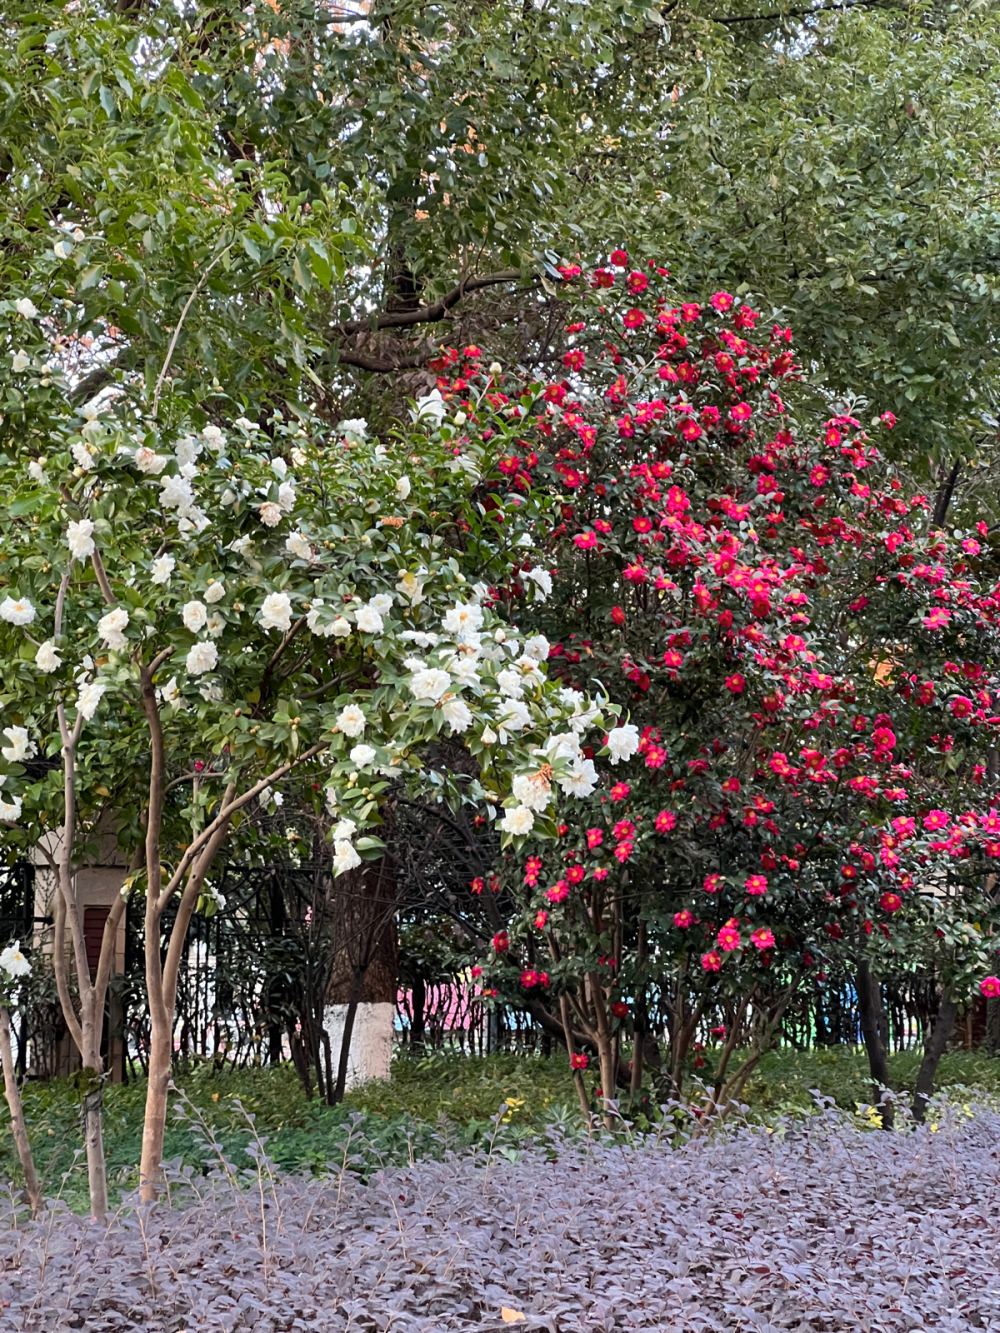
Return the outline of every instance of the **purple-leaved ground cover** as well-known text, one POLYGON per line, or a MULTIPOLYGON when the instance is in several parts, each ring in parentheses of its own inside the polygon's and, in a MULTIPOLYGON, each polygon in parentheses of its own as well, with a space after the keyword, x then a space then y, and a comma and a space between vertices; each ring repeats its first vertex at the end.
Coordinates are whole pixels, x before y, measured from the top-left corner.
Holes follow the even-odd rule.
POLYGON ((523 1327, 561 1331, 636 1330, 831 1333, 1000 1330, 1000 1117, 986 1109, 966 1118, 944 1109, 931 1127, 900 1133, 866 1132, 834 1110, 770 1131, 745 1127, 671 1146, 551 1140, 517 1158, 473 1154, 378 1171, 364 1183, 343 1168, 322 1179, 277 1176, 262 1157, 254 1173, 174 1174, 169 1201, 144 1210, 124 1205, 107 1225, 98 1225, 56 1206, 35 1223, 9 1208, 0 1232, 0 1331, 84 1329, 89 1333, 206 1333, 217 1330, 430 1333, 523 1327))

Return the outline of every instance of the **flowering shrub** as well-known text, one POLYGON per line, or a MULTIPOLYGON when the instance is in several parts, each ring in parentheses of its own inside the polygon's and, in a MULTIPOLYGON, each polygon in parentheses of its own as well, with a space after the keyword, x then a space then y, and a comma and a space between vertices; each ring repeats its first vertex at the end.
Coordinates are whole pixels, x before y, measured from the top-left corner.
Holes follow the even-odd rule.
MULTIPOLYGON (((545 956, 554 994, 569 997, 578 1036, 601 1053, 603 1084, 629 1077, 615 1065, 619 1034, 628 1030, 609 1007, 627 997, 641 1014, 652 952, 686 979, 673 999, 675 1038, 692 1031, 683 1005, 752 994, 778 999, 829 954, 892 951, 936 965, 947 986, 963 999, 988 969, 985 929, 993 908, 982 892, 983 877, 1000 855, 1000 815, 986 757, 995 743, 1000 560, 988 529, 939 531, 928 520, 929 503, 883 458, 878 442, 894 424, 889 412, 866 428, 854 412, 831 406, 803 381, 789 328, 764 326, 760 314, 725 291, 700 302, 678 301, 662 266, 635 266, 617 251, 608 267, 578 281, 590 288, 571 315, 563 375, 548 382, 505 379, 486 398, 504 421, 516 402, 522 430, 502 465, 512 495, 553 497, 544 547, 556 594, 543 608, 522 600, 530 581, 519 575, 504 590, 519 617, 549 638, 549 672, 583 693, 605 687, 630 717, 605 738, 613 775, 586 802, 562 810, 559 846, 525 846, 529 863, 507 867, 525 910, 488 979, 514 995, 519 974, 545 956)), ((443 381, 444 389, 463 401, 462 386, 443 381)))
MULTIPOLYGON (((26 416, 20 438, 0 458, 0 647, 6 712, 0 773, 2 841, 11 852, 41 851, 57 876, 56 937, 68 922, 81 997, 74 1005, 66 962, 56 950, 56 977, 66 1021, 87 1067, 100 1071, 100 1032, 114 930, 129 893, 146 895, 147 982, 152 1008, 151 1116, 160 1126, 143 1158, 144 1179, 158 1171, 170 1054, 170 1018, 181 944, 160 956, 160 922, 171 898, 181 899, 175 930, 181 939, 192 911, 213 912, 212 865, 225 839, 239 834, 241 812, 252 800, 270 806, 290 777, 333 812, 334 868, 339 875, 381 854, 379 805, 389 789, 424 785, 426 746, 439 737, 454 738, 479 758, 479 778, 471 784, 434 774, 442 795, 509 806, 500 823, 507 838, 529 834, 556 786, 573 797, 593 791, 598 775, 577 739, 604 721, 595 706, 546 679, 546 639, 517 634, 492 605, 488 586, 508 579, 512 549, 529 550, 539 503, 482 506, 478 501, 517 422, 498 423, 490 439, 470 440, 437 395, 420 404, 403 438, 388 446, 368 437, 364 421, 344 422, 333 434, 306 414, 218 424, 185 420, 163 425, 123 393, 73 409, 69 389, 30 352, 20 374, 64 392, 45 419, 26 416), (129 863, 96 976, 91 980, 74 886, 74 869, 92 838, 114 832, 129 863)), ((19 309, 26 347, 38 342, 35 307, 19 309)), ((100 1136, 95 1126, 86 1140, 99 1196, 100 1136)), ((551 586, 543 570, 531 585, 541 601, 551 586)))
POLYGON ((865 1133, 829 1115, 786 1137, 760 1131, 718 1135, 677 1150, 592 1143, 585 1152, 555 1140, 552 1152, 521 1152, 518 1161, 464 1157, 382 1171, 363 1187, 348 1175, 332 1180, 248 1178, 245 1195, 224 1181, 173 1184, 174 1207, 156 1209, 156 1234, 170 1244, 148 1244, 148 1223, 129 1210, 105 1228, 63 1211, 0 1232, 0 1257, 5 1277, 0 1331, 86 1327, 121 1333, 138 1326, 156 1333, 194 1326, 338 1333, 363 1326, 484 1333, 503 1327, 501 1309, 524 1316, 526 1328, 654 1330, 818 1327, 837 1333, 868 1327, 900 1332, 924 1325, 957 1330, 990 1326, 1000 1318, 992 1228, 997 1116, 988 1113, 959 1126, 946 1122, 908 1136, 865 1133), (594 1207, 628 1169, 628 1207, 594 1207))

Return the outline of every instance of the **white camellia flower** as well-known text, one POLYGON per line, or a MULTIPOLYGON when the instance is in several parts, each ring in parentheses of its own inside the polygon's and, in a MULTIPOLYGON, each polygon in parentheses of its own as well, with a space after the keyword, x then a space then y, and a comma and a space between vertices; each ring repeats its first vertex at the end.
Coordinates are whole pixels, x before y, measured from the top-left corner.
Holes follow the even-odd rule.
POLYGON ((498 734, 487 724, 482 733, 481 740, 484 745, 492 745, 498 740, 498 734))
POLYGON ((263 601, 260 616, 260 624, 262 628, 269 629, 273 628, 286 632, 291 628, 292 603, 288 595, 281 592, 276 592, 268 595, 263 601))
POLYGON ((442 709, 443 714, 450 727, 452 735, 465 732, 472 723, 473 719, 472 712, 464 701, 458 698, 451 698, 444 702, 442 709))
POLYGON ((313 553, 311 545, 301 533, 293 533, 286 538, 285 549, 296 558, 309 563, 313 561, 313 553))
POLYGON ((15 301, 15 309, 18 314, 27 319, 32 319, 36 317, 38 313, 37 308, 29 298, 20 298, 15 301))
POLYGON ((405 631, 399 636, 404 640, 412 642, 419 647, 424 649, 436 646, 440 640, 440 636, 434 632, 414 631, 405 631))
POLYGON ((439 389, 435 389, 428 394, 416 399, 416 414, 418 418, 426 417, 439 423, 445 418, 447 408, 439 389))
POLYGON ((107 689, 107 684, 102 681, 95 681, 88 684, 83 685, 79 692, 77 703, 78 713, 87 721, 91 721, 107 689))
POLYGON ((222 688, 217 682, 207 682, 199 686, 199 693, 207 702, 214 703, 222 703, 224 696, 222 688))
POLYGON ((31 479, 39 484, 45 484, 47 478, 44 469, 44 460, 40 459, 29 461, 27 470, 31 479))
POLYGON ((331 628, 332 634, 337 637, 344 638, 349 637, 352 631, 352 627, 349 621, 343 616, 339 616, 334 622, 331 628))
POLYGON ((212 579, 210 579, 204 595, 205 602, 211 605, 220 601, 226 596, 226 590, 224 582, 212 579))
POLYGON ((342 818, 335 827, 332 835, 334 842, 340 841, 352 838, 357 831, 357 827, 356 822, 348 818, 342 818))
POLYGON ((360 706, 352 704, 345 707, 338 716, 336 726, 347 736, 353 738, 362 735, 365 729, 367 719, 363 710, 360 706))
MULTIPOLYGON (((20 818, 22 807, 22 798, 15 795, 9 803, 0 796, 0 821, 5 822, 13 822, 20 818)), ((0 775, 0 787, 5 780, 5 775, 0 775)))
POLYGON ((519 731, 529 726, 531 722, 530 714, 525 704, 521 700, 507 699, 504 708, 498 720, 501 731, 519 731))
POLYGON ((12 358, 12 369, 15 374, 27 369, 30 364, 30 358, 22 348, 17 352, 11 354, 12 358))
POLYGON ((557 778, 558 783, 564 793, 580 798, 590 795, 595 789, 598 783, 598 774, 595 766, 591 760, 580 757, 576 757, 567 773, 557 778))
POLYGON ((261 522, 268 527, 275 527, 280 523, 283 515, 281 505, 270 501, 265 501, 260 505, 258 510, 261 522))
POLYGON ((219 611, 213 611, 208 614, 205 627, 207 633, 210 637, 215 638, 221 637, 225 629, 227 623, 224 616, 219 611))
POLYGON ((345 838, 334 843, 334 858, 333 862, 335 874, 339 875, 356 867, 361 864, 361 858, 351 842, 345 838))
POLYGON ((71 446, 71 452, 79 468, 83 471, 88 471, 93 467, 94 457, 91 447, 82 441, 76 443, 71 446))
POLYGON ((411 606, 417 606, 425 600, 425 595, 423 591, 423 578, 426 574, 426 570, 422 569, 415 572, 403 571, 399 573, 398 580, 396 584, 396 591, 410 602, 411 606))
POLYGON ((61 665, 62 660, 52 641, 48 640, 41 644, 36 652, 35 665, 41 671, 47 674, 56 670, 61 665))
POLYGON ((53 251, 57 258, 64 260, 68 258, 72 252, 72 246, 68 241, 60 240, 53 245, 53 251))
POLYGON ((109 650, 118 650, 127 647, 128 641, 123 632, 129 622, 129 614, 123 607, 116 607, 99 619, 97 630, 109 650))
POLYGON ((180 476, 190 481, 197 473, 196 461, 204 449, 202 442, 191 436, 184 436, 175 444, 174 449, 180 476))
POLYGON ((20 950, 19 941, 15 941, 0 952, 0 970, 4 971, 10 977, 24 976, 30 974, 31 968, 27 959, 20 950))
POLYGON ((176 560, 172 555, 166 554, 154 560, 151 567, 150 578, 151 583, 158 585, 163 585, 167 584, 176 565, 176 560))
POLYGON ((133 457, 135 465, 140 472, 150 475, 160 475, 170 459, 165 455, 159 455, 152 449, 146 446, 140 446, 135 451, 133 457))
POLYGON ((539 663, 547 659, 550 647, 549 642, 544 635, 536 635, 526 640, 523 647, 524 655, 539 663))
POLYGON ((382 616, 376 607, 370 604, 359 607, 355 612, 355 617, 358 629, 366 633, 381 633, 384 628, 382 616))
POLYGON ((191 600, 182 607, 182 618, 185 626, 191 633, 197 633, 205 626, 207 619, 207 611, 204 603, 199 600, 191 600))
POLYGON ((497 673, 496 684, 503 694, 513 699, 520 699, 523 695, 523 677, 516 671, 512 669, 506 669, 497 673))
POLYGON ((279 486, 278 499, 278 503, 282 511, 287 512, 291 512, 295 506, 297 494, 293 485, 288 482, 284 482, 279 486))
POLYGON ((446 663, 446 667, 456 683, 463 688, 476 688, 481 686, 482 682, 477 670, 476 656, 451 657, 446 663))
POLYGON ((215 669, 218 663, 218 650, 216 645, 212 640, 196 642, 188 652, 185 662, 186 669, 189 674, 194 676, 204 674, 215 669))
POLYGON ((409 682, 409 687, 415 699, 437 701, 448 691, 451 685, 451 677, 446 671, 436 668, 425 667, 413 673, 409 682))
POLYGON ((536 601, 543 601, 552 594, 553 584, 551 575, 548 571, 540 568, 524 571, 525 577, 529 578, 536 584, 536 601))
POLYGON ((193 491, 189 480, 179 476, 167 476, 160 479, 161 494, 160 499, 163 508, 177 510, 182 514, 191 509, 194 503, 193 491))
POLYGON ((349 757, 351 761, 360 769, 365 768, 372 763, 376 756, 376 750, 371 746, 363 743, 355 746, 351 749, 349 757))
POLYGON ((376 611, 379 615, 384 616, 391 609, 394 604, 394 599, 392 595, 387 593, 379 593, 369 600, 368 605, 376 611))
POLYGON ((446 612, 443 618, 443 628, 447 633, 459 636, 477 632, 482 628, 484 616, 481 606, 474 602, 468 603, 457 603, 446 612))
POLYGON ((225 442, 225 437, 223 432, 218 426, 212 425, 206 425, 202 431, 202 436, 209 448, 215 451, 220 450, 225 442))
POLYGON ((184 700, 175 675, 168 682, 157 691, 159 697, 162 702, 174 708, 180 708, 184 707, 184 700))
POLYGON ((258 795, 257 800, 262 807, 266 807, 272 805, 279 807, 283 805, 284 801, 282 793, 276 791, 268 785, 258 795))
POLYGON ((402 500, 406 500, 409 496, 411 489, 411 483, 408 476, 404 475, 397 480, 395 487, 395 493, 397 497, 402 500))
MULTIPOLYGON (((324 637, 329 637, 335 633, 335 621, 330 621, 326 619, 330 612, 322 598, 317 598, 312 601, 306 619, 307 626, 312 633, 324 637)), ((348 634, 351 628, 348 624, 348 634)))
POLYGON ((340 422, 336 428, 339 433, 346 435, 351 435, 360 439, 364 438, 368 428, 368 424, 366 419, 361 418, 359 419, 347 419, 340 422))
POLYGON ((16 626, 22 626, 32 623, 35 618, 35 608, 29 599, 25 598, 13 599, 8 596, 0 605, 0 618, 9 623, 16 626))
POLYGON ((612 765, 616 765, 621 761, 627 761, 637 752, 640 739, 637 727, 633 724, 628 723, 611 729, 608 734, 607 743, 610 753, 610 760, 612 765))
POLYGON ((540 812, 546 809, 551 799, 551 782, 541 771, 530 775, 519 774, 514 777, 512 783, 512 795, 521 805, 540 812))
POLYGON ((522 836, 530 832, 534 825, 535 819, 533 812, 526 806, 522 805, 512 809, 508 809, 500 823, 501 830, 516 836, 522 836))
POLYGON ((4 735, 9 739, 9 745, 2 748, 0 752, 8 762, 19 762, 26 758, 34 757, 37 753, 37 747, 30 737, 26 728, 19 726, 12 726, 4 729, 4 735))

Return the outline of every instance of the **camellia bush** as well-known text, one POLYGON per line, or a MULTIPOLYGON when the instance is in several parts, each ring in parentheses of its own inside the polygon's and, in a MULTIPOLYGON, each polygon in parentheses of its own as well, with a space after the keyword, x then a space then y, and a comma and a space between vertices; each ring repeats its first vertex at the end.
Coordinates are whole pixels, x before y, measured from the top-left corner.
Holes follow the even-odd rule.
MULTIPOLYGON (((10 851, 46 860, 55 879, 55 974, 66 1022, 91 1078, 83 1106, 93 1212, 102 1215, 107 1200, 101 1133, 101 1028, 116 931, 130 895, 145 899, 146 980, 151 1016, 150 1072, 140 1175, 150 1198, 159 1178, 171 1054, 174 1004, 185 931, 194 911, 214 912, 213 865, 226 840, 238 840, 245 806, 269 803, 286 778, 332 812, 333 862, 338 875, 382 854, 379 809, 388 792, 435 785, 445 799, 478 799, 497 813, 506 838, 530 833, 535 814, 518 792, 543 755, 550 779, 569 798, 586 796, 599 782, 594 762, 567 741, 605 723, 590 701, 546 679, 547 640, 513 631, 486 593, 525 560, 545 497, 505 506, 487 493, 518 422, 497 423, 489 440, 470 440, 438 395, 423 401, 398 439, 384 444, 368 437, 364 421, 347 421, 331 433, 305 411, 251 421, 157 420, 142 398, 120 391, 73 410, 67 392, 44 414, 27 417, 0 457, 2 728, 2 838, 10 851), (128 864, 91 978, 74 875, 99 838, 110 835, 128 864), (465 744, 478 760, 478 777, 471 784, 425 769, 426 746, 441 735, 465 744), (178 911, 168 932, 163 913, 176 898, 178 911)), ((54 370, 30 351, 14 360, 27 397, 42 380, 59 387, 54 370)), ((22 299, 23 344, 39 343, 34 305, 22 299)), ((552 586, 543 568, 531 583, 540 601, 552 586)))
POLYGON ((478 416, 483 438, 518 410, 519 436, 498 464, 506 479, 496 495, 552 498, 538 513, 555 596, 539 607, 526 596, 532 580, 522 572, 496 592, 519 621, 549 638, 549 673, 582 695, 606 689, 630 718, 611 735, 608 774, 587 800, 550 805, 543 771, 533 806, 550 814, 544 842, 533 832, 505 862, 503 882, 521 904, 478 965, 486 992, 527 1004, 544 1023, 561 1025, 577 1070, 598 1055, 602 1091, 642 1085, 642 1031, 651 985, 666 994, 675 1092, 691 1059, 698 1024, 722 1009, 716 1064, 711 1102, 741 1086, 799 983, 839 959, 876 973, 897 957, 935 971, 943 983, 945 1027, 990 969, 993 902, 985 887, 1000 854, 995 755, 1000 561, 993 533, 935 528, 926 497, 915 492, 878 447, 894 418, 830 400, 806 381, 795 359, 792 329, 768 325, 752 307, 722 290, 699 301, 679 301, 663 266, 631 263, 621 250, 592 274, 563 270, 584 294, 566 309, 571 345, 554 379, 509 376, 473 402, 463 381, 442 380, 442 390, 478 416), (754 1012, 758 1051, 730 1077, 725 1069, 754 1012), (632 1071, 621 1060, 622 1041, 632 1038, 632 1071))

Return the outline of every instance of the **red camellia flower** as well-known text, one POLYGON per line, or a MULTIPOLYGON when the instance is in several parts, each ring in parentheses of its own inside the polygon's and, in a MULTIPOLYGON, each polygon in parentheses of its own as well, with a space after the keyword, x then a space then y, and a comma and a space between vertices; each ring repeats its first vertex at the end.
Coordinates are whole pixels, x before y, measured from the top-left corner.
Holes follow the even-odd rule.
POLYGON ((768 884, 768 880, 766 876, 762 875, 751 875, 745 881, 745 886, 747 893, 751 896, 759 896, 763 895, 767 892, 768 884))
POLYGON ((588 848, 592 850, 600 846, 603 842, 603 831, 598 828, 592 828, 587 830, 586 836, 587 840, 588 848))
POLYGON ((611 611, 611 618, 614 623, 618 625, 624 625, 626 622, 626 614, 621 606, 614 606, 611 611))
POLYGON ((729 676, 725 680, 726 688, 730 690, 733 694, 739 694, 745 689, 745 678, 742 674, 737 672, 729 676))
POLYGON ((705 971, 716 972, 720 970, 722 962, 721 954, 713 950, 702 955, 701 960, 701 965, 705 971))
POLYGON ((473 894, 477 895, 481 895, 484 890, 485 886, 484 878, 480 877, 475 877, 470 883, 470 889, 473 894))
POLYGON ((575 535, 573 539, 576 546, 582 550, 589 550, 595 548, 598 544, 598 540, 596 534, 591 531, 580 533, 575 535))
POLYGON ((613 1016, 620 1019, 628 1016, 629 1010, 626 1002, 618 1000, 611 1005, 611 1011, 613 1016))
POLYGON ((774 947, 775 941, 772 931, 768 928, 762 927, 754 931, 751 935, 751 942, 758 950, 762 950, 774 947))
POLYGON ((534 920, 534 924, 537 929, 544 929, 547 923, 548 917, 548 912, 543 909, 537 912, 534 920))
POLYGON ((724 882, 724 876, 717 873, 712 873, 705 876, 703 883, 703 887, 705 891, 711 894, 718 892, 724 882))
POLYGON ((741 938, 737 929, 732 925, 728 923, 719 930, 717 937, 717 941, 721 949, 725 952, 730 952, 740 947, 741 943, 741 938))
POLYGON ((694 922, 694 916, 690 911, 685 909, 675 913, 673 918, 675 927, 682 929, 688 929, 694 922))
POLYGON ((639 295, 646 291, 648 284, 648 280, 645 274, 638 271, 633 271, 628 276, 626 280, 626 285, 630 293, 634 295, 639 295))
POLYGON ((509 949, 509 938, 506 931, 499 931, 493 938, 492 945, 497 954, 505 952, 509 949))
POLYGON ((989 998, 1000 996, 1000 979, 994 976, 990 976, 983 979, 980 983, 980 990, 983 995, 989 998))
POLYGON ((949 707, 952 714, 956 719, 962 719, 969 716, 974 710, 974 706, 973 701, 965 696, 955 696, 950 702, 949 707))
POLYGON ((615 249, 610 256, 610 261, 613 266, 625 268, 628 264, 628 259, 627 252, 622 249, 615 249))
POLYGON ((610 794, 612 801, 619 802, 627 799, 631 789, 629 784, 624 782, 615 783, 611 789, 610 794))
POLYGON ((950 622, 951 616, 951 612, 939 607, 934 608, 924 617, 922 622, 925 628, 930 629, 942 629, 950 622))
POLYGON ((939 810, 931 810, 924 818, 923 823, 926 830, 931 831, 945 829, 950 821, 950 817, 946 812, 939 810))
POLYGON ((896 422, 896 417, 891 411, 887 411, 881 414, 881 421, 885 424, 887 428, 891 430, 894 426, 896 422))
POLYGON ((647 316, 644 311, 637 308, 633 308, 626 312, 623 318, 623 323, 626 328, 631 329, 637 329, 642 327, 647 321, 647 316))
POLYGON ((658 833, 662 833, 670 831, 676 826, 676 815, 673 811, 661 810, 657 816, 655 822, 655 828, 658 833))
POLYGON ((902 900, 899 895, 891 892, 886 892, 881 895, 880 901, 880 905, 884 911, 891 912, 895 912, 900 910, 902 906, 902 900))
POLYGON ((715 310, 720 313, 724 313, 731 309, 734 303, 734 297, 730 294, 723 291, 714 293, 710 298, 710 303, 715 310))
POLYGON ((694 322, 700 317, 701 311, 701 306, 697 303, 686 303, 681 306, 681 311, 682 319, 686 322, 694 322))
POLYGON ((559 880, 556 884, 548 889, 545 894, 546 899, 553 904, 563 902, 569 895, 570 889, 567 880, 559 880))
POLYGON ((588 1065, 588 1055, 581 1053, 571 1055, 570 1059, 571 1067, 575 1070, 585 1070, 588 1065))
POLYGON ((529 969, 522 971, 520 978, 520 983, 522 987, 528 989, 537 986, 539 982, 539 974, 534 970, 529 969))
POLYGON ((632 822, 623 819, 617 822, 612 831, 616 841, 621 841, 629 838, 633 838, 635 833, 635 826, 632 822))

